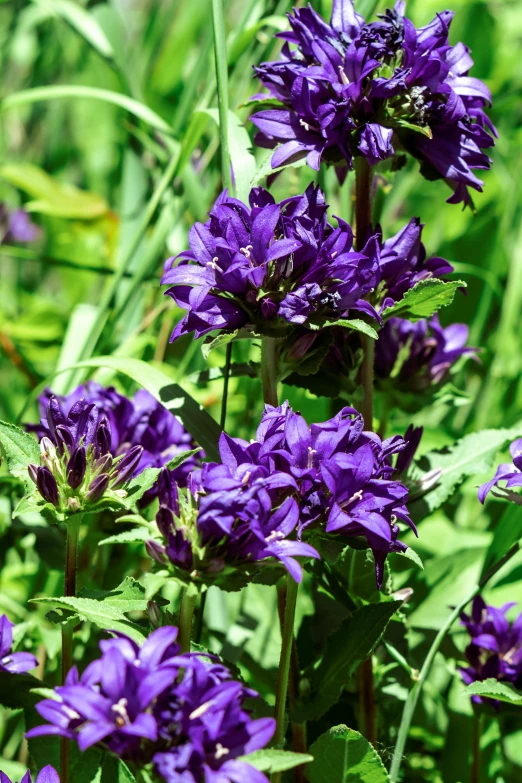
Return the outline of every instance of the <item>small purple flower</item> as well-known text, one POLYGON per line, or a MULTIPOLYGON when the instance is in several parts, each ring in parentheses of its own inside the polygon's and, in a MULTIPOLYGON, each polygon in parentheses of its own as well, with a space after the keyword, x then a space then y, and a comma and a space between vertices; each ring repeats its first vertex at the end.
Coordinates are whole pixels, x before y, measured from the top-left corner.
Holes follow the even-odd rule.
POLYGON ((349 225, 339 218, 337 229, 327 223, 327 206, 322 192, 311 184, 304 195, 290 198, 277 205, 267 191, 257 187, 250 192, 250 208, 223 192, 216 202, 207 222, 195 224, 189 233, 190 249, 167 261, 162 283, 172 286, 166 292, 187 313, 174 330, 171 340, 194 331, 196 338, 221 329, 230 332, 240 328, 252 332, 287 338, 293 351, 292 339, 305 329, 314 332, 343 318, 360 313, 379 322, 381 310, 398 300, 421 279, 440 276, 452 271, 452 266, 440 258, 428 258, 421 240, 422 226, 416 218, 390 240, 383 241, 380 229, 370 234, 361 252, 353 250, 353 234, 349 225))
POLYGON ((154 631, 140 648, 129 638, 121 634, 100 643, 102 656, 90 664, 80 678, 75 668, 70 671, 65 685, 55 689, 55 698, 41 701, 36 708, 47 723, 28 732, 28 738, 50 735, 58 735, 77 741, 81 751, 97 744, 106 747, 118 756, 146 764, 152 761, 158 773, 169 783, 176 781, 200 783, 203 775, 208 782, 231 783, 246 779, 261 783, 267 783, 266 777, 237 758, 265 746, 274 733, 275 722, 272 718, 253 720, 243 706, 245 699, 257 697, 256 693, 233 679, 225 666, 198 654, 179 654, 176 627, 163 627, 154 631))
POLYGON ((407 320, 393 317, 388 320, 379 334, 375 352, 375 369, 377 377, 383 380, 392 379, 393 385, 403 386, 406 392, 417 392, 442 383, 447 377, 456 361, 463 356, 476 356, 476 349, 466 346, 469 330, 465 324, 453 324, 444 328, 440 324, 438 317, 434 316, 429 321, 421 320, 414 323, 407 320))
MULTIPOLYGON (((514 622, 510 622, 506 616, 507 612, 516 605, 513 601, 500 608, 486 605, 483 599, 479 596, 473 600, 471 617, 462 612, 461 621, 472 639, 466 649, 465 653, 469 666, 458 669, 466 685, 491 678, 513 684, 515 688, 522 689, 522 612, 514 622)), ((491 703, 493 700, 472 696, 472 700, 477 703, 484 701, 491 703)), ((496 701, 494 706, 501 706, 496 701)))
POLYGON ((14 674, 18 674, 25 673, 37 667, 38 662, 35 656, 29 653, 23 652, 11 652, 13 641, 13 634, 12 630, 14 625, 5 615, 0 616, 0 671, 8 672, 14 674))
POLYGON ((481 503, 484 503, 486 497, 491 490, 495 487, 500 491, 499 497, 504 497, 518 504, 522 504, 522 496, 510 490, 522 486, 522 438, 519 438, 510 444, 510 452, 512 459, 512 463, 506 463, 499 465, 493 478, 479 487, 478 496, 481 503), (506 481, 506 488, 499 487, 499 481, 506 481))
MULTIPOLYGON (((183 427, 180 421, 165 408, 149 393, 145 390, 138 391, 132 400, 120 394, 112 387, 104 387, 92 380, 65 396, 54 396, 49 388, 39 398, 39 403, 41 418, 39 425, 28 425, 27 429, 36 433, 40 439, 45 435, 55 442, 55 437, 46 416, 50 399, 54 398, 54 407, 61 412, 61 416, 65 419, 75 404, 81 399, 94 406, 109 424, 105 433, 109 433, 107 448, 114 458, 126 453, 134 446, 143 447, 141 457, 131 473, 135 476, 148 467, 161 467, 178 455, 196 447, 193 438, 183 427)), ((175 469, 176 479, 181 486, 185 486, 189 473, 200 464, 200 460, 203 454, 200 452, 175 469)))
POLYGON ((35 241, 40 237, 41 231, 39 227, 31 222, 28 213, 22 208, 15 210, 10 210, 4 203, 0 203, 0 244, 19 243, 30 243, 35 241))
MULTIPOLYGON (((54 768, 48 765, 42 769, 37 776, 35 783, 60 783, 59 775, 54 768)), ((12 782, 5 773, 0 770, 0 783, 17 783, 14 781, 12 782)), ((28 770, 19 783, 32 783, 32 778, 30 773, 28 770)))
POLYGON ((322 161, 353 168, 353 157, 363 156, 372 166, 391 156, 398 149, 404 149, 421 161, 421 172, 429 179, 444 178, 454 191, 451 202, 471 202, 467 187, 481 191, 483 184, 473 171, 490 168, 491 161, 483 150, 493 146, 496 132, 483 109, 492 102, 489 90, 481 81, 468 75, 473 63, 467 47, 461 43, 451 46, 448 38, 453 12, 440 13, 429 25, 417 29, 404 14, 405 3, 398 2, 375 22, 368 23, 355 11, 351 0, 334 0, 331 19, 329 24, 309 5, 288 15, 291 31, 276 34, 285 41, 280 60, 255 67, 256 74, 279 106, 255 113, 251 118, 259 130, 255 141, 261 146, 276 149, 272 157, 273 169, 304 157, 310 167, 318 170, 322 161))

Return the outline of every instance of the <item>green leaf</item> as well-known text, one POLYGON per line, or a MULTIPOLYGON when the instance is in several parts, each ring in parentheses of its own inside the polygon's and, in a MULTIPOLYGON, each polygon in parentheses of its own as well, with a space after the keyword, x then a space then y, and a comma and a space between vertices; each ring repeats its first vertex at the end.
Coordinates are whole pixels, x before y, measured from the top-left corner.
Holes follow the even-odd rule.
MULTIPOLYGON (((132 508, 143 496, 148 491, 153 487, 157 480, 162 468, 157 468, 149 467, 144 470, 134 478, 131 481, 126 487, 127 496, 120 501, 127 508, 132 508)), ((175 456, 166 466, 169 470, 174 470, 186 461, 190 457, 199 452, 200 448, 195 449, 183 452, 175 456)))
POLYGON ((282 772, 313 761, 313 755, 292 752, 275 749, 262 749, 241 757, 238 760, 249 764, 262 772, 271 773, 282 772))
POLYGON ((289 167, 296 168, 300 168, 306 166, 306 154, 297 160, 280 167, 272 168, 271 161, 274 151, 272 149, 255 172, 249 186, 254 187, 267 177, 284 169, 289 167))
POLYGON ((279 31, 284 31, 287 27, 287 20, 284 16, 270 15, 259 20, 243 31, 235 38, 230 48, 228 56, 228 61, 229 67, 235 64, 240 57, 248 48, 262 29, 267 26, 274 28, 279 31))
POLYGON ((28 210, 58 217, 88 220, 97 219, 107 214, 110 207, 104 198, 96 194, 81 190, 72 185, 57 180, 38 167, 28 163, 7 164, 0 168, 0 177, 31 196, 36 200, 28 202, 25 206, 28 210))
POLYGON ((495 530, 493 539, 487 552, 482 570, 481 579, 493 568, 498 564, 511 548, 515 544, 522 538, 522 511, 518 505, 510 503, 505 509, 495 530))
POLYGON ((366 335, 373 339, 378 339, 378 333, 371 325, 360 319, 341 319, 337 320, 329 321, 324 324, 325 327, 336 326, 343 327, 353 331, 357 331, 366 335))
POLYGON ((430 139, 434 138, 431 129, 427 126, 422 126, 411 123, 405 120, 399 119, 394 122, 400 127, 423 135, 430 139))
POLYGON ((330 729, 319 737, 312 745, 310 750, 314 757, 314 761, 307 770, 307 778, 310 783, 387 783, 389 777, 381 759, 370 743, 359 733, 343 725, 339 725, 330 729))
POLYGON ((1 109, 4 110, 37 102, 65 98, 78 98, 100 100, 119 106, 156 129, 166 133, 172 133, 170 126, 156 113, 142 103, 123 94, 104 89, 79 85, 52 85, 43 87, 37 87, 13 93, 4 98, 1 104, 1 109))
POLYGON ((144 528, 136 528, 135 530, 127 531, 108 537, 98 542, 99 547, 100 546, 111 544, 115 544, 139 542, 144 542, 150 540, 152 537, 150 532, 144 528))
POLYGON ((402 601, 387 601, 377 604, 368 604, 353 612, 335 633, 328 637, 324 655, 320 665, 311 673, 311 696, 307 703, 298 706, 291 718, 299 723, 308 720, 315 720, 322 716, 338 699, 343 688, 349 681, 358 664, 369 657, 382 637, 389 621, 402 604, 402 601))
POLYGON ((443 281, 438 279, 430 278, 418 282, 414 287, 408 290, 402 299, 383 311, 382 315, 385 320, 393 316, 407 319, 413 322, 430 317, 443 307, 449 305, 453 300, 457 288, 466 287, 466 283, 462 281, 443 281))
POLYGON ((34 487, 34 485, 29 477, 27 469, 30 463, 40 465, 40 451, 38 443, 33 436, 14 425, 0 421, 0 442, 5 452, 9 472, 14 476, 20 479, 28 486, 34 487))
POLYGON ((404 557, 408 559, 417 565, 419 569, 424 570, 424 565, 422 560, 418 553, 412 548, 409 545, 407 549, 403 552, 398 550, 395 554, 404 557))
MULTIPOLYGON (((228 134, 231 163, 234 174, 235 185, 234 189, 238 198, 245 202, 248 202, 251 181, 256 171, 256 161, 251 149, 251 142, 247 131, 241 121, 233 111, 229 110, 228 115, 228 134)), ((219 114, 217 109, 207 109, 203 111, 219 125, 219 114)))
POLYGON ((475 695, 493 699, 516 706, 522 706, 522 692, 516 690, 512 685, 491 678, 480 682, 476 682, 466 687, 464 692, 468 695, 475 695))
MULTIPOLYGON (((208 458, 215 461, 219 461, 218 441, 221 434, 221 429, 218 424, 202 406, 198 403, 179 385, 163 372, 152 365, 138 359, 113 356, 102 356, 89 359, 78 363, 66 369, 69 370, 84 367, 107 367, 130 377, 148 391, 174 415, 180 419, 185 427, 204 450, 208 458)), ((36 396, 49 382, 53 375, 51 375, 31 393, 36 396)))
POLYGON ((423 475, 439 469, 440 475, 435 485, 424 496, 414 499, 416 492, 412 492, 413 498, 408 504, 408 508, 414 521, 419 521, 439 507, 450 497, 456 488, 460 484, 469 476, 486 474, 493 469, 497 452, 522 434, 522 422, 510 429, 485 430, 467 435, 452 445, 443 449, 430 452, 422 457, 411 469, 407 477, 422 488, 423 475))
POLYGON ((48 9, 54 14, 60 16, 103 56, 109 58, 113 58, 113 50, 110 43, 102 29, 92 14, 81 6, 69 0, 32 0, 37 4, 48 9))
POLYGON ((231 342, 243 339, 252 339, 260 336, 258 335, 250 329, 246 328, 242 328, 231 332, 220 333, 217 337, 207 337, 202 344, 201 350, 205 359, 207 359, 212 351, 219 347, 222 347, 231 342))
POLYGON ((120 586, 109 592, 100 590, 83 590, 79 597, 44 597, 31 600, 32 602, 52 605, 65 612, 77 615, 81 621, 93 622, 97 627, 106 630, 116 630, 126 634, 140 644, 144 641, 145 636, 139 626, 129 621, 125 615, 130 612, 141 611, 146 611, 147 601, 144 586, 128 576, 120 586))

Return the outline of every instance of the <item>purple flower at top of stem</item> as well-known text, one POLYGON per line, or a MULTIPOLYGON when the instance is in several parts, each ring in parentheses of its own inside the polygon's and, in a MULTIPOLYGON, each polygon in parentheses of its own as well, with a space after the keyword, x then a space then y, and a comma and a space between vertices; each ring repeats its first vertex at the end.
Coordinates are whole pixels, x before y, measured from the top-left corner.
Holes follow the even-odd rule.
POLYGON ((111 456, 110 450, 112 435, 108 419, 94 403, 88 403, 82 398, 75 402, 66 416, 56 397, 50 397, 45 418, 48 434, 40 440, 40 466, 29 464, 28 473, 35 484, 38 493, 46 504, 54 506, 59 513, 66 516, 80 513, 103 498, 115 501, 126 496, 125 486, 131 479, 141 458, 143 446, 131 446, 126 452, 115 458, 111 456))
POLYGON ((466 346, 469 330, 465 324, 452 324, 445 328, 441 326, 437 315, 428 320, 420 320, 414 323, 407 320, 393 317, 388 320, 379 334, 375 349, 375 371, 378 378, 383 380, 392 378, 394 384, 403 384, 406 391, 420 391, 439 384, 446 379, 453 365, 462 356, 476 356, 476 349, 466 346))
POLYGON ((453 270, 443 258, 428 258, 421 240, 422 224, 415 217, 395 236, 384 242, 379 228, 369 235, 361 252, 353 249, 353 231, 347 223, 337 217, 337 229, 328 223, 325 196, 311 184, 303 195, 292 197, 278 204, 268 192, 260 188, 251 190, 249 207, 223 192, 216 202, 206 223, 196 223, 189 232, 190 249, 167 261, 162 283, 171 287, 166 291, 186 313, 173 332, 171 340, 191 332, 197 337, 219 331, 232 332, 241 328, 268 336, 292 338, 296 330, 316 331, 357 313, 380 322, 380 311, 403 297, 406 291, 422 279, 441 276, 453 270))
POLYGON ((512 463, 504 463, 499 465, 493 478, 479 487, 478 496, 481 503, 485 502, 486 497, 491 490, 495 487, 498 492, 493 494, 499 497, 504 497, 518 504, 522 504, 522 496, 518 493, 510 490, 522 486, 522 438, 519 438, 510 444, 510 452, 512 459, 512 463), (499 486, 499 481, 506 481, 505 489, 499 486))
MULTIPOLYGON (((48 765, 39 772, 34 783, 60 783, 59 775, 53 767, 48 765)), ((12 781, 4 772, 0 770, 0 783, 16 783, 16 781, 12 781)), ((32 779, 30 771, 27 771, 19 783, 32 783, 32 779)))
POLYGON ((40 237, 41 229, 36 225, 32 223, 27 212, 22 208, 15 210, 10 210, 4 203, 0 203, 0 244, 19 243, 23 244, 34 242, 40 237))
POLYGON ((102 656, 90 664, 80 678, 75 668, 69 673, 65 685, 55 689, 55 698, 41 701, 36 708, 47 723, 28 732, 28 738, 50 735, 58 735, 78 742, 81 751, 98 744, 121 757, 144 765, 153 762, 157 772, 168 783, 200 783, 201 779, 214 783, 236 783, 240 780, 268 783, 265 776, 238 758, 265 746, 274 734, 275 722, 270 718, 253 720, 244 708, 244 699, 257 697, 256 693, 233 679, 225 666, 198 654, 180 654, 176 642, 177 628, 163 627, 153 632, 141 647, 124 635, 100 643, 102 656))
POLYGON ((16 674, 25 673, 37 667, 39 662, 34 655, 26 652, 11 652, 13 641, 13 630, 14 624, 8 619, 6 615, 0 616, 0 671, 16 674))
POLYGON ((417 28, 405 15, 405 3, 400 0, 377 21, 368 23, 355 11, 351 0, 334 0, 331 19, 329 24, 309 5, 288 15, 291 31, 276 34, 285 41, 280 59, 254 68, 275 106, 255 113, 251 118, 259 130, 256 140, 259 145, 270 148, 278 146, 272 157, 273 169, 305 157, 310 168, 319 170, 321 162, 334 163, 342 179, 346 167, 352 168, 354 157, 364 157, 371 166, 405 150, 421 162, 421 172, 429 179, 444 178, 454 191, 449 201, 470 203, 469 186, 481 192, 483 184, 474 170, 488 169, 492 163, 484 150, 494 145, 495 130, 484 110, 491 102, 490 92, 484 83, 468 74, 474 63, 464 43, 450 45, 448 36, 453 13, 445 10, 425 27, 417 28))
MULTIPOLYGON (((506 616, 507 612, 516 605, 513 601, 500 608, 486 605, 483 599, 479 596, 473 600, 471 616, 461 613, 461 621, 472 639, 466 648, 465 654, 469 665, 459 670, 466 685, 491 678, 513 684, 515 688, 522 689, 522 613, 511 623, 506 616)), ((472 696, 474 702, 479 703, 483 701, 482 697, 472 696)), ((484 699, 490 703, 494 700, 484 699)))
MULTIPOLYGON (((180 421, 163 406, 146 390, 140 390, 130 399, 116 391, 113 387, 105 387, 90 380, 65 396, 54 395, 49 388, 38 399, 41 417, 39 425, 28 425, 27 429, 36 433, 39 438, 46 436, 57 445, 53 428, 48 421, 47 412, 50 399, 54 397, 56 404, 64 418, 68 416, 73 406, 81 399, 96 406, 101 415, 108 421, 111 433, 109 451, 114 458, 127 452, 131 447, 139 446, 143 449, 141 457, 134 470, 134 477, 148 467, 160 468, 179 454, 194 449, 196 445, 192 437, 184 428, 180 421)), ((187 477, 192 470, 200 465, 200 459, 203 455, 200 451, 197 456, 191 457, 175 469, 176 480, 180 486, 186 486, 187 477)))

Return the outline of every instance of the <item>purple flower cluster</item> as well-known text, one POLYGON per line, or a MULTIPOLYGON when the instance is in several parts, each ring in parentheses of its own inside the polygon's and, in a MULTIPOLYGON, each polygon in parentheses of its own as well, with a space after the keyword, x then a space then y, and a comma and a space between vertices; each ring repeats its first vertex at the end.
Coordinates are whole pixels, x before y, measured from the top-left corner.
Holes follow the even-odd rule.
POLYGON ((479 487, 478 496, 481 503, 484 503, 486 497, 491 490, 495 487, 501 491, 501 496, 509 499, 518 504, 522 504, 522 497, 517 493, 511 491, 511 489, 522 486, 522 438, 519 438, 510 444, 510 452, 512 459, 512 463, 504 463, 499 465, 493 478, 479 487), (501 481, 506 481, 506 487, 502 488, 497 484, 501 481))
POLYGON ((41 232, 39 227, 31 222, 28 214, 24 209, 10 210, 5 203, 0 203, 0 244, 19 243, 30 243, 36 241, 39 237, 41 232))
POLYGON ((297 501, 288 493, 298 493, 296 480, 284 470, 272 470, 265 464, 237 463, 230 457, 233 440, 223 432, 220 441, 222 464, 206 463, 200 472, 192 475, 190 489, 197 499, 196 503, 180 494, 168 469, 160 473, 159 488, 160 507, 156 519, 164 544, 153 541, 147 543, 149 554, 162 564, 169 563, 177 570, 189 574, 191 580, 200 579, 209 583, 261 563, 273 558, 279 561, 298 583, 302 578, 302 568, 296 557, 320 557, 310 544, 291 539, 298 525, 299 511, 297 501))
POLYGON ((473 63, 467 47, 461 43, 451 46, 448 38, 453 12, 439 13, 429 25, 417 29, 405 15, 405 2, 400 0, 375 22, 368 23, 355 11, 351 0, 334 0, 331 20, 329 24, 309 5, 288 15, 292 31, 277 34, 285 41, 281 61, 265 63, 254 70, 278 106, 254 114, 251 119, 259 130, 256 140, 261 146, 272 148, 282 142, 271 158, 274 169, 306 156, 309 166, 319 171, 321 160, 352 168, 354 156, 363 156, 372 166, 403 149, 421 161, 421 172, 430 179, 443 177, 455 192, 449 202, 470 201, 468 186, 480 191, 483 184, 473 171, 477 169, 489 169, 491 162, 483 150, 494 145, 495 129, 484 112, 484 107, 491 103, 490 91, 481 81, 468 75, 473 63))
MULTIPOLYGON (((54 768, 49 765, 44 767, 37 776, 35 783, 61 783, 58 774, 54 768)), ((12 783, 9 777, 4 772, 0 770, 0 783, 12 783)), ((32 783, 32 778, 30 773, 28 770, 19 783, 32 783)))
POLYGON ((75 402, 66 416, 55 396, 48 402, 45 422, 48 434, 40 440, 41 466, 30 464, 28 468, 29 475, 35 484, 38 492, 47 504, 51 504, 63 514, 74 514, 97 502, 105 495, 116 498, 121 493, 125 494, 124 486, 132 477, 144 451, 142 446, 133 446, 117 458, 112 457, 110 451, 112 436, 109 421, 94 403, 88 403, 82 398, 75 402))
POLYGON ((300 566, 292 559, 297 556, 317 557, 317 553, 301 539, 314 531, 349 538, 359 537, 371 548, 375 559, 378 586, 382 585, 384 562, 390 552, 405 551, 407 546, 398 540, 400 519, 416 531, 406 508, 408 489, 393 477, 396 470, 391 463, 391 456, 407 450, 409 442, 397 436, 383 441, 375 433, 363 431, 363 418, 352 408, 345 408, 329 421, 309 427, 303 418, 285 403, 279 407, 266 406, 255 440, 251 443, 223 434, 220 443, 221 465, 204 466, 200 479, 195 477, 198 496, 203 492, 192 526, 186 523, 179 507, 179 495, 169 486, 159 495, 162 506, 158 515, 158 525, 165 539, 165 547, 151 541, 149 552, 163 563, 168 561, 187 571, 200 568, 194 559, 194 552, 203 550, 210 569, 222 570, 227 563, 240 563, 245 559, 256 560, 270 556, 280 559, 297 581, 301 575, 300 566), (274 513, 272 496, 283 492, 288 495, 274 513))
POLYGON ((0 616, 0 671, 16 674, 25 673, 37 667, 38 662, 35 656, 29 653, 23 652, 11 652, 13 641, 13 635, 12 631, 14 624, 8 619, 6 615, 0 616))
POLYGON ((53 734, 76 740, 81 751, 101 742, 119 757, 145 764, 152 762, 166 783, 199 783, 204 778, 207 783, 236 783, 240 780, 251 780, 257 783, 267 783, 266 777, 238 758, 265 746, 274 733, 275 722, 269 718, 253 720, 243 707, 244 700, 258 695, 231 678, 230 672, 222 665, 197 654, 180 654, 176 643, 177 628, 163 627, 153 632, 141 647, 124 635, 100 642, 102 656, 90 664, 80 677, 75 667, 70 671, 65 685, 55 689, 56 699, 46 699, 37 705, 37 710, 48 723, 28 731, 28 738, 53 734))
POLYGON ((428 320, 423 320, 413 323, 407 320, 394 317, 390 318, 380 332, 375 351, 375 369, 377 377, 381 379, 393 378, 393 384, 404 384, 408 391, 415 392, 440 384, 447 376, 451 368, 461 356, 476 354, 475 349, 466 346, 469 330, 465 324, 453 324, 445 328, 441 326, 437 315, 428 320))
MULTIPOLYGON (((461 614, 461 621, 471 636, 471 640, 465 651, 469 666, 460 670, 463 680, 467 684, 492 678, 511 683, 518 689, 522 689, 522 612, 512 624, 505 615, 516 603, 509 603, 500 608, 486 605, 483 599, 479 596, 473 600, 471 616, 461 614)), ((480 703, 483 698, 473 695, 474 702, 480 703)))
MULTIPOLYGON (((53 433, 47 419, 47 412, 50 399, 54 397, 55 403, 64 418, 68 416, 73 406, 82 399, 97 408, 101 416, 105 417, 109 425, 111 434, 109 449, 113 457, 117 457, 128 452, 131 447, 138 446, 142 447, 141 457, 134 470, 135 476, 148 467, 160 468, 179 454, 194 449, 195 445, 193 438, 184 428, 179 420, 165 408, 146 390, 139 390, 131 400, 111 387, 105 387, 93 381, 89 381, 66 396, 56 396, 48 389, 39 398, 39 405, 42 418, 39 425, 29 425, 27 429, 36 433, 39 438, 46 436, 54 441, 53 433)), ((185 486, 188 475, 199 463, 201 452, 197 456, 191 457, 175 469, 176 480, 180 486, 185 486)))
POLYGON ((196 223, 189 232, 190 249, 167 261, 162 283, 171 286, 166 292, 187 313, 174 330, 171 340, 191 332, 197 337, 219 330, 231 331, 243 328, 262 334, 283 337, 302 327, 312 331, 328 326, 356 311, 380 321, 379 310, 392 304, 419 281, 429 277, 439 277, 452 271, 451 265, 442 258, 428 258, 421 240, 422 224, 414 218, 396 235, 384 243, 379 229, 369 237, 361 253, 353 250, 353 232, 349 225, 338 217, 337 229, 328 223, 326 199, 320 189, 310 185, 303 195, 292 197, 278 204, 268 192, 260 188, 251 190, 249 207, 223 192, 217 200, 205 224, 196 223))

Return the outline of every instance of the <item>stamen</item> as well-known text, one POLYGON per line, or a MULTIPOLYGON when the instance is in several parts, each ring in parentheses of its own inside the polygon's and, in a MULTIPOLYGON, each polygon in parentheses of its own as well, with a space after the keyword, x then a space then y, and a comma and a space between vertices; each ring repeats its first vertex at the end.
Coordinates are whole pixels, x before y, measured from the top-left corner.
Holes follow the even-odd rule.
POLYGON ((206 266, 213 269, 214 271, 218 271, 223 274, 223 272, 222 268, 218 265, 218 257, 214 257, 212 260, 206 263, 206 266))
POLYGON ((192 720, 196 719, 200 717, 207 712, 207 711, 212 705, 213 701, 211 700, 204 703, 197 708, 189 715, 189 719, 192 720))
POLYGON ((268 544, 286 537, 282 531, 273 530, 265 540, 268 544))
POLYGON ((131 723, 127 710, 128 700, 125 698, 123 698, 118 701, 118 703, 111 706, 111 711, 117 715, 116 722, 115 720, 117 726, 122 727, 131 723))
POLYGON ((302 127, 304 127, 305 130, 308 131, 310 130, 310 127, 308 123, 301 118, 300 118, 299 122, 302 127))
POLYGON ((346 85, 350 84, 350 82, 342 66, 339 66, 339 74, 341 81, 344 85, 346 85))
POLYGON ((317 453, 316 450, 311 447, 308 447, 308 455, 307 466, 310 470, 313 466, 313 459, 315 454, 317 453))
POLYGON ((230 750, 222 746, 221 743, 217 743, 216 746, 215 758, 218 760, 227 755, 230 753, 230 750))

